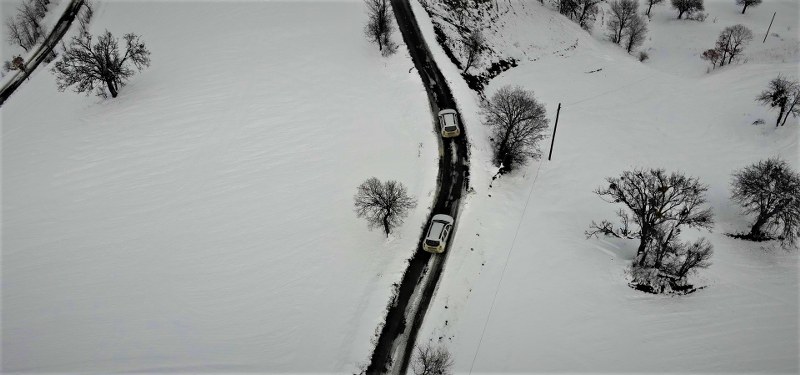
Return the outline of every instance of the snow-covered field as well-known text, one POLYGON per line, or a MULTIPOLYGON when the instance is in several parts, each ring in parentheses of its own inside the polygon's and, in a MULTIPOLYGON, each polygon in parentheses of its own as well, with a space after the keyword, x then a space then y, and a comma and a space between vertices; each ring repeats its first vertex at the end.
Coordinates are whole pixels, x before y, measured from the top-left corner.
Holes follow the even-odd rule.
MULTIPOLYGON (((559 101, 562 105, 552 161, 535 162, 490 184, 492 171, 486 130, 480 123, 475 92, 470 91, 439 47, 432 44, 436 58, 450 80, 471 137, 474 193, 467 200, 444 273, 418 341, 446 344, 453 353, 456 373, 542 372, 659 373, 798 372, 798 250, 784 251, 773 243, 753 243, 730 239, 724 233, 745 230, 751 218, 742 217, 729 197, 730 172, 759 160, 778 155, 800 170, 797 118, 778 129, 773 126, 775 115, 752 100, 778 74, 797 77, 797 2, 767 2, 743 15, 733 1, 707 2, 708 21, 676 21, 671 8, 655 8, 648 43, 652 59, 644 64, 604 39, 599 23, 594 36, 536 2, 509 2, 518 14, 496 21, 505 26, 489 39, 495 48, 521 60, 520 66, 500 75, 487 87, 487 96, 507 83, 531 89, 547 108, 552 122, 559 101), (692 279, 695 285, 707 287, 689 296, 652 296, 626 286, 625 269, 637 250, 634 242, 584 238, 591 220, 613 219, 617 209, 592 193, 606 178, 635 167, 660 167, 698 177, 710 186, 708 198, 716 216, 714 233, 687 231, 682 237, 706 236, 716 247, 712 266, 692 279), (699 59, 699 52, 712 46, 722 28, 738 23, 750 25, 757 37, 746 50, 748 62, 705 74, 705 62, 699 59), (773 11, 779 12, 772 30, 780 35, 760 44, 773 11), (768 125, 754 126, 752 122, 762 117, 768 125)), ((414 7, 428 41, 434 40, 430 19, 418 4, 414 7)), ((542 147, 546 157, 550 139, 542 147)))
POLYGON ((362 3, 179 2, 99 2, 92 28, 96 34, 106 29, 118 36, 130 31, 140 34, 152 53, 152 67, 135 76, 113 101, 56 91, 54 77, 43 66, 2 106, 2 372, 286 372, 351 373, 369 358, 372 337, 383 316, 392 288, 413 252, 435 188, 438 147, 424 90, 398 34, 399 54, 385 59, 361 35, 365 17, 362 3), (389 242, 380 231, 370 231, 351 209, 356 186, 370 176, 402 181, 419 204, 389 242))

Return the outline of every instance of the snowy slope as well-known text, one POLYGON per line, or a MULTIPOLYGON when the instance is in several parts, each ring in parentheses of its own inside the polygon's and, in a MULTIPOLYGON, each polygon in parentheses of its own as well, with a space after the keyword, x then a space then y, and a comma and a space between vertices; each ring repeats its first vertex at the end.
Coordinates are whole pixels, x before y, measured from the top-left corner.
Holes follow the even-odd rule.
POLYGON ((117 36, 133 31, 141 35, 152 53, 152 66, 133 78, 114 101, 56 91, 53 74, 41 68, 2 107, 2 346, 3 371, 42 372, 352 372, 369 357, 374 331, 382 319, 391 291, 413 250, 435 189, 437 146, 425 93, 404 46, 392 58, 383 58, 361 35, 365 15, 361 3, 197 2, 100 2, 92 28, 96 34, 107 28, 117 36), (379 230, 370 232, 351 210, 356 186, 371 176, 402 181, 420 203, 389 242, 379 230))
MULTIPOLYGON (((487 95, 508 83, 534 90, 554 120, 557 103, 563 103, 552 161, 540 161, 491 183, 490 148, 477 111, 478 100, 438 46, 435 53, 452 84, 474 145, 472 182, 475 192, 466 203, 445 272, 420 335, 420 341, 446 344, 454 354, 457 372, 489 373, 576 372, 798 372, 798 252, 784 251, 773 243, 751 243, 731 239, 723 233, 746 229, 748 222, 729 198, 730 172, 761 159, 778 155, 800 170, 797 118, 781 128, 750 125, 761 117, 771 124, 775 115, 752 100, 776 74, 797 75, 797 61, 757 59, 703 76, 695 57, 674 58, 672 62, 657 62, 662 55, 683 53, 679 43, 657 44, 658 33, 664 38, 686 32, 681 24, 664 22, 663 29, 652 31, 654 50, 665 51, 643 65, 621 49, 584 32, 573 23, 531 2, 524 2, 528 21, 508 30, 504 43, 554 51, 563 41, 577 41, 577 47, 563 53, 542 54, 495 78, 487 89, 487 95), (717 223, 712 233, 686 231, 684 239, 705 235, 715 246, 714 264, 691 280, 703 289, 687 297, 650 296, 627 287, 624 272, 635 253, 636 243, 584 238, 591 220, 613 219, 617 207, 607 204, 591 192, 608 177, 638 166, 684 171, 710 186, 708 197, 717 223)), ((759 13, 797 14, 797 3, 785 1, 747 10, 756 25, 767 29, 759 13)), ((718 17, 719 30, 697 30, 694 39, 713 42, 723 26, 740 22, 731 18, 718 17)), ((428 17, 419 5, 415 8, 428 41, 434 38, 428 17)), ((796 38, 776 47, 790 49, 796 38)), ((521 9, 519 1, 509 6, 521 9)))

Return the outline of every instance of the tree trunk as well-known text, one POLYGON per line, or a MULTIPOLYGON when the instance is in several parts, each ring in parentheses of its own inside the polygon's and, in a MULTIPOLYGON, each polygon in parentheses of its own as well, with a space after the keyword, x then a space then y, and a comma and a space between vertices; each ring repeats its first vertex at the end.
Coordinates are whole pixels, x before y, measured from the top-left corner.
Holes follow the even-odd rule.
POLYGON ((763 214, 759 214, 759 215, 752 227, 749 236, 752 238, 758 238, 763 237, 763 234, 761 230, 762 226, 767 222, 768 217, 767 216, 763 214))
MULTIPOLYGON (((784 116, 785 108, 785 104, 780 106, 780 110, 779 115, 776 122, 776 127, 780 126, 781 120, 784 116)), ((787 112, 787 116, 788 118, 788 114, 787 112)))
POLYGON ((787 120, 789 115, 793 113, 792 112, 797 103, 798 99, 798 97, 796 97, 792 103, 785 112, 785 114, 783 117, 783 121, 781 122, 781 126, 785 125, 786 120, 787 120))
POLYGON ((389 213, 385 214, 383 218, 383 222, 384 230, 388 238, 390 233, 390 229, 389 218, 389 213))
POLYGON ((745 11, 748 5, 745 1, 745 3, 741 14, 745 14, 745 11))
POLYGON ((647 15, 649 19, 651 16, 651 11, 653 4, 651 1, 649 4, 648 10, 647 8, 646 17, 647 15))
POLYGON ((114 81, 111 79, 107 78, 105 81, 108 89, 111 94, 112 98, 116 98, 118 94, 117 88, 114 81))
POLYGON ((680 11, 679 9, 679 13, 677 19, 682 19, 682 15, 683 15, 685 11, 680 11))
POLYGON ((467 62, 463 71, 462 74, 466 74, 468 69, 471 65, 474 57, 474 53, 471 52, 469 55, 467 62))
POLYGON ((509 128, 506 132, 498 150, 498 161, 504 164, 504 168, 505 168, 509 167, 505 164, 505 162, 507 158, 507 145, 508 139, 510 135, 511 129, 509 128))

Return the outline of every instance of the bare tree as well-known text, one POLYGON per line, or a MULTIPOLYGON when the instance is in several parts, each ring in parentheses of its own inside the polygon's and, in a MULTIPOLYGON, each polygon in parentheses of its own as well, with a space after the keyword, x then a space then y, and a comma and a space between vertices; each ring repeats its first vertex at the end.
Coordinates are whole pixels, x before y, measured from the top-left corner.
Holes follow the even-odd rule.
POLYGON ((646 0, 648 5, 648 6, 647 10, 645 14, 649 19, 651 16, 651 10, 654 5, 660 4, 664 2, 664 0, 646 0))
POLYGON ((7 31, 7 41, 12 45, 17 45, 21 47, 26 51, 29 51, 33 44, 29 37, 30 33, 24 29, 25 24, 20 22, 12 17, 7 17, 5 24, 7 31))
POLYGON ((364 31, 369 41, 378 44, 380 53, 385 56, 393 54, 396 50, 397 46, 391 39, 391 35, 394 31, 394 27, 391 10, 388 0, 364 0, 368 14, 368 20, 364 31))
POLYGON ((586 233, 587 237, 602 235, 639 240, 637 255, 631 265, 633 283, 639 286, 646 286, 652 291, 657 292, 684 287, 686 283, 686 276, 694 269, 707 267, 714 248, 703 238, 693 243, 679 241, 679 235, 684 227, 711 229, 713 222, 711 210, 704 207, 707 187, 694 178, 675 173, 668 174, 662 169, 625 171, 620 177, 606 178, 610 186, 598 188, 595 193, 609 203, 623 203, 629 210, 621 209, 617 212, 622 224, 616 228, 606 219, 597 224, 594 220, 586 233))
POLYGON ((627 28, 632 19, 637 16, 638 8, 638 0, 616 0, 610 3, 610 19, 607 26, 609 32, 608 36, 611 41, 617 44, 621 43, 623 39, 623 33, 627 28))
POLYGON ((716 43, 716 48, 722 57, 720 61, 720 66, 724 66, 726 56, 728 65, 743 51, 745 45, 751 41, 753 37, 752 31, 743 25, 739 24, 733 26, 727 27, 721 32, 716 43))
POLYGON ((704 10, 703 0, 671 0, 672 6, 678 10, 678 14, 677 19, 682 19, 683 14, 687 13, 690 15, 696 11, 700 11, 704 10))
POLYGON ((466 73, 469 68, 475 63, 477 62, 484 47, 485 43, 485 39, 481 30, 477 29, 472 30, 463 41, 464 46, 468 57, 464 69, 462 73, 466 73))
POLYGON ((710 62, 711 64, 712 69, 716 67, 717 63, 721 61, 722 56, 716 48, 715 49, 711 49, 707 50, 702 53, 701 58, 710 62))
POLYGON ((559 12, 576 22, 584 29, 591 32, 591 30, 598 12, 598 4, 606 0, 559 0, 559 12))
POLYGON ((739 5, 743 5, 742 14, 745 14, 745 12, 748 6, 755 6, 753 7, 760 5, 762 2, 762 0, 736 0, 736 4, 739 5))
POLYGON ((490 100, 482 103, 481 107, 485 125, 492 128, 492 141, 494 145, 496 162, 501 165, 501 172, 510 171, 516 164, 525 164, 529 158, 537 158, 541 155, 538 146, 538 142, 546 137, 545 133, 548 127, 548 121, 544 106, 535 99, 533 92, 527 91, 519 87, 504 86, 495 93, 490 100))
POLYGON ((40 41, 43 37, 43 31, 41 27, 40 20, 46 14, 42 11, 38 10, 34 4, 30 2, 24 2, 17 10, 16 18, 8 17, 6 20, 6 27, 8 31, 7 40, 13 45, 18 45, 26 51, 28 51, 40 41))
POLYGON ((708 189, 706 185, 701 184, 698 179, 674 172, 668 175, 663 169, 636 170, 632 171, 624 171, 620 177, 610 177, 606 179, 609 185, 595 190, 596 194, 609 203, 623 203, 630 212, 620 209, 617 214, 621 221, 621 226, 616 229, 611 222, 604 220, 597 224, 594 220, 586 236, 607 235, 621 238, 640 239, 637 251, 637 263, 644 266, 648 246, 656 239, 662 244, 669 244, 680 233, 681 227, 695 227, 709 229, 713 226, 712 210, 703 207, 706 202, 705 193, 708 189))
POLYGON ((453 361, 449 352, 446 348, 440 346, 434 347, 429 344, 422 347, 417 347, 416 355, 411 364, 412 370, 415 375, 448 375, 452 374, 453 361))
POLYGON ((412 198, 408 196, 406 188, 403 184, 393 180, 389 180, 384 183, 374 177, 367 180, 358 187, 357 192, 354 198, 355 211, 358 217, 366 218, 369 228, 383 227, 385 234, 388 236, 393 228, 402 223, 402 219, 406 217, 409 210, 416 207, 416 201, 412 198))
POLYGON ((779 108, 779 114, 776 123, 776 127, 785 124, 786 120, 790 114, 794 117, 800 116, 800 106, 797 105, 800 100, 800 84, 798 81, 785 78, 779 75, 778 77, 770 81, 768 89, 763 92, 755 99, 763 105, 768 105, 772 108, 779 108))
POLYGON ((64 53, 61 60, 56 63, 52 70, 56 76, 58 91, 64 91, 67 87, 75 86, 74 91, 90 93, 96 86, 98 95, 105 96, 105 91, 101 88, 104 83, 112 97, 117 97, 119 88, 135 73, 131 66, 136 67, 139 71, 150 65, 150 53, 138 35, 131 33, 124 35, 125 47, 124 53, 121 57, 117 40, 107 31, 97 38, 97 43, 93 43, 93 37, 89 34, 83 34, 73 37, 69 46, 64 53))
POLYGON ((647 33, 647 23, 642 15, 635 14, 626 27, 625 39, 625 46, 628 53, 630 53, 636 48, 640 46, 645 41, 647 33))
POLYGON ((800 174, 792 170, 786 162, 778 158, 771 158, 743 168, 733 174, 732 191, 732 199, 742 205, 744 214, 757 214, 749 233, 744 237, 757 240, 775 238, 774 232, 781 233, 776 237, 781 239, 785 246, 793 246, 800 235, 800 174))

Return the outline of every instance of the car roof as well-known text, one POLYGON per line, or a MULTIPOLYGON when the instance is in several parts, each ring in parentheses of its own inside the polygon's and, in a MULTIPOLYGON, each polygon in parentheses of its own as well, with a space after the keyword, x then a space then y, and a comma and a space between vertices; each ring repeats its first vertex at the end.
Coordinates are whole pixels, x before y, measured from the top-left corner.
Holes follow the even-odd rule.
POLYGON ((426 239, 439 240, 441 236, 443 230, 446 224, 452 224, 454 220, 450 216, 442 214, 437 215, 433 216, 428 234, 427 233, 426 239))
POLYGON ((444 109, 439 112, 439 115, 450 114, 455 114, 458 112, 453 109, 444 109))

